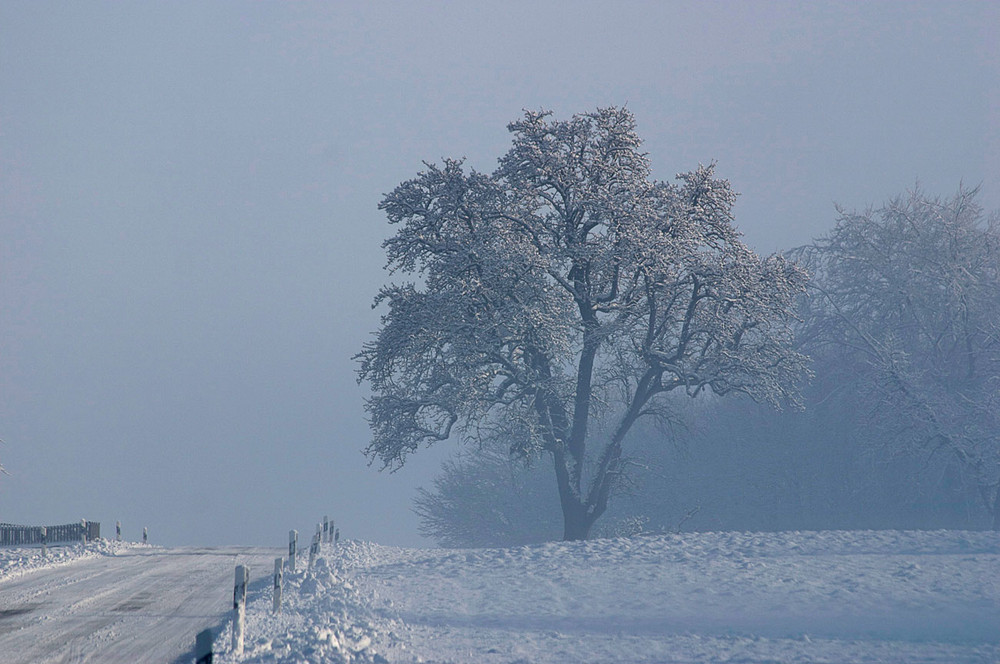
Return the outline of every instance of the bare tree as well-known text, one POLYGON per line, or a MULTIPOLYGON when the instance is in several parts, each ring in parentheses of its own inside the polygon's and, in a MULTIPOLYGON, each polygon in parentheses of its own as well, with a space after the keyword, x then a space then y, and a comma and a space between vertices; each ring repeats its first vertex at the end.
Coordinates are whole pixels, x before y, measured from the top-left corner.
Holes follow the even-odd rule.
POLYGON ((625 437, 639 419, 663 414, 663 395, 679 389, 694 397, 707 389, 717 394, 737 392, 775 403, 791 395, 792 386, 804 367, 804 357, 791 349, 793 302, 805 285, 806 272, 780 256, 759 257, 742 243, 731 221, 735 192, 707 166, 679 176, 676 185, 652 180, 631 113, 611 107, 563 121, 550 120, 548 112, 529 112, 509 126, 514 143, 493 174, 466 173, 460 160, 431 166, 387 195, 379 206, 399 229, 384 245, 391 271, 412 275, 416 282, 385 286, 374 301, 387 307, 380 329, 359 355, 359 380, 369 382, 373 393, 366 406, 374 435, 366 454, 393 469, 420 446, 455 436, 473 440, 503 440, 515 454, 551 456, 563 515, 565 539, 586 539, 622 475, 625 437))
POLYGON ((975 201, 977 190, 961 190, 949 200, 927 197, 918 189, 879 208, 858 212, 841 211, 836 227, 828 236, 798 251, 815 275, 806 312, 805 339, 813 348, 834 347, 854 375, 856 387, 867 394, 871 433, 909 449, 924 449, 931 455, 947 454, 971 474, 995 529, 1000 529, 1000 277, 1000 226, 996 215, 987 218, 975 201))

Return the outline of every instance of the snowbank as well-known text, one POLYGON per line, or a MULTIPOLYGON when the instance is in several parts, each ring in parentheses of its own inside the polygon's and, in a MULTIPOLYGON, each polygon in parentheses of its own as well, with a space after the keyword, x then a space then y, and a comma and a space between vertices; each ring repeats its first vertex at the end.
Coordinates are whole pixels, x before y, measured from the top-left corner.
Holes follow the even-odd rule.
POLYGON ((149 546, 133 542, 121 542, 102 539, 88 543, 85 548, 80 544, 55 544, 48 547, 46 556, 42 556, 41 546, 15 547, 0 547, 0 581, 10 579, 34 570, 66 564, 82 559, 102 555, 116 555, 121 552, 136 547, 149 546))
POLYGON ((231 622, 216 636, 215 645, 216 662, 386 662, 373 647, 375 640, 393 642, 398 640, 393 631, 399 622, 374 608, 382 604, 376 594, 356 582, 354 571, 371 557, 362 555, 359 562, 356 552, 375 546, 363 543, 349 543, 338 546, 324 545, 327 555, 319 557, 311 571, 306 571, 301 557, 296 574, 284 569, 282 613, 272 614, 273 600, 271 578, 252 580, 249 588, 245 626, 246 642, 243 658, 235 658, 231 650, 231 622))
POLYGON ((327 547, 313 572, 286 575, 284 614, 270 615, 271 585, 260 583, 248 606, 246 656, 237 661, 227 651, 228 631, 218 638, 220 661, 273 662, 686 662, 992 662, 1000 657, 1000 534, 984 532, 878 532, 704 533, 549 544, 509 549, 405 549, 360 542, 327 547))

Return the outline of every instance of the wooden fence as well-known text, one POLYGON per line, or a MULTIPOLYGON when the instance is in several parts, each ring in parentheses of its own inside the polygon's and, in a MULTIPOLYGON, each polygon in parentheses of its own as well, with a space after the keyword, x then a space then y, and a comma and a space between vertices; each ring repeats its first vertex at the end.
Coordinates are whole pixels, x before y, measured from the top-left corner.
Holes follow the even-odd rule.
MULTIPOLYGON (((88 542, 100 538, 100 522, 84 521, 79 523, 45 527, 47 535, 45 539, 49 544, 65 542, 80 542, 85 535, 88 542)), ((42 526, 25 526, 0 523, 0 546, 25 545, 39 545, 43 543, 42 526)))

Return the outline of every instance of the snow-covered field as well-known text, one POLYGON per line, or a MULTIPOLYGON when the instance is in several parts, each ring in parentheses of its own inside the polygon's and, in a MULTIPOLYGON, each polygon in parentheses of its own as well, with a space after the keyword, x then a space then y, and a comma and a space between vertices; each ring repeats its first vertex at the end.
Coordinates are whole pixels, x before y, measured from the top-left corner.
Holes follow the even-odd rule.
POLYGON ((271 587, 261 579, 251 584, 245 655, 237 659, 229 650, 229 634, 225 630, 216 638, 217 662, 339 662, 343 661, 533 663, 600 662, 1000 662, 1000 535, 987 532, 875 532, 703 533, 549 544, 509 549, 404 549, 363 542, 327 545, 312 572, 286 573, 283 614, 271 615, 271 587))

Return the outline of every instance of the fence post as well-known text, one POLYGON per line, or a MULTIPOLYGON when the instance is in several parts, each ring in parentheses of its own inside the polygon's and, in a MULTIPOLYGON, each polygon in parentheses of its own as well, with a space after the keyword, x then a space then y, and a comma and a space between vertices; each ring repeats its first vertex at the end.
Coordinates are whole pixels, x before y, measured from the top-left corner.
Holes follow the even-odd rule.
POLYGON ((42 558, 47 557, 47 527, 43 526, 41 528, 41 532, 42 542, 41 540, 42 548, 42 558))
POLYGON ((283 566, 283 559, 279 557, 274 559, 273 598, 273 612, 278 615, 281 611, 283 566))
POLYGON ((85 547, 87 543, 87 531, 88 533, 87 523, 86 519, 81 519, 81 544, 85 547))
POLYGON ((143 540, 143 544, 148 544, 148 532, 147 527, 143 526, 143 532, 142 536, 143 540))
POLYGON ((249 575, 248 568, 242 565, 236 566, 234 589, 234 613, 232 639, 232 646, 233 650, 236 655, 242 655, 244 647, 244 623, 245 617, 246 595, 249 575))
POLYGON ((121 523, 120 521, 116 521, 116 541, 122 541, 121 528, 121 523))
POLYGON ((213 664, 213 637, 211 629, 206 629, 197 634, 195 652, 196 660, 196 664, 213 664))
POLYGON ((289 568, 292 573, 295 573, 296 563, 296 558, 297 538, 298 534, 296 530, 291 530, 289 533, 289 568))
POLYGON ((323 521, 323 542, 327 544, 330 540, 329 520, 328 516, 324 516, 323 521))

